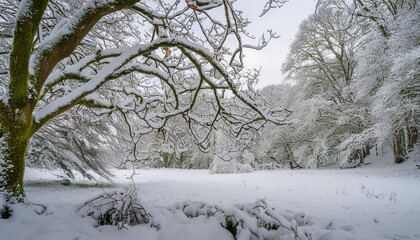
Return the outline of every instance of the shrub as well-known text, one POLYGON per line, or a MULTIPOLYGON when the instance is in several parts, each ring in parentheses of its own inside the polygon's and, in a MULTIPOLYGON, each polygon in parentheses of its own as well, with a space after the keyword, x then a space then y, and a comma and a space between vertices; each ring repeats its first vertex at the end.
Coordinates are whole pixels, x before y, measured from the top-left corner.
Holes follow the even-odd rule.
POLYGON ((84 217, 89 216, 97 220, 98 225, 113 225, 118 226, 118 230, 122 228, 127 224, 131 226, 133 225, 149 223, 152 221, 151 216, 146 211, 139 200, 135 189, 126 189, 122 191, 115 191, 101 194, 83 203, 77 211, 84 217))

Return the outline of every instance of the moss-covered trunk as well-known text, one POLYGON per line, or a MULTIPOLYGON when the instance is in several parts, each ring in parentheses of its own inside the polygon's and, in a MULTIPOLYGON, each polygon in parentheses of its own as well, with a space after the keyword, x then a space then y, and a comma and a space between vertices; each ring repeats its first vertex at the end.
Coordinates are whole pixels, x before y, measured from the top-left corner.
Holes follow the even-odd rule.
POLYGON ((29 139, 25 137, 19 136, 14 136, 14 134, 7 134, 2 138, 4 146, 0 150, 3 156, 3 160, 0 167, 0 185, 4 195, 5 200, 10 203, 21 202, 23 201, 25 195, 24 190, 24 186, 23 181, 25 165, 25 155, 29 139))
POLYGON ((33 124, 32 113, 37 101, 37 94, 34 86, 38 86, 36 76, 31 75, 29 69, 30 58, 33 51, 34 37, 36 33, 43 14, 48 4, 48 0, 38 0, 36 1, 22 1, 17 14, 16 19, 13 36, 13 42, 10 54, 9 69, 9 79, 7 91, 7 97, 0 100, 0 189, 3 193, 5 200, 9 203, 22 202, 25 195, 23 181, 25 165, 25 156, 29 141, 33 132, 33 124))
POLYGON ((0 188, 3 192, 5 200, 10 203, 22 202, 25 197, 23 180, 25 167, 25 156, 29 141, 32 134, 31 130, 32 124, 32 118, 31 114, 25 114, 21 111, 17 110, 9 112, 7 121, 2 120, 2 136, 0 139, 0 163, 0 188))

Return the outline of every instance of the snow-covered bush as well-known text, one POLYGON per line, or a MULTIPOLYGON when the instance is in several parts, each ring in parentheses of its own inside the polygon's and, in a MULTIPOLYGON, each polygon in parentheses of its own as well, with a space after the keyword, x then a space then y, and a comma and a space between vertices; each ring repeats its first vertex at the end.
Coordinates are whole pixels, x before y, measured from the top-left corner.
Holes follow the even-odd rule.
POLYGON ((217 206, 209 204, 199 201, 193 202, 195 201, 187 201, 189 200, 181 202, 176 203, 169 207, 169 210, 174 211, 179 210, 183 212, 187 217, 192 218, 193 218, 201 216, 211 217, 220 214, 221 214, 225 211, 223 209, 217 206))
MULTIPOLYGON (((307 240, 310 235, 309 228, 302 229, 297 227, 307 225, 309 223, 304 215, 286 216, 281 215, 272 208, 270 208, 265 200, 258 200, 254 203, 250 204, 239 204, 229 208, 226 208, 201 202, 187 201, 177 203, 170 206, 166 209, 174 213, 178 212, 183 214, 189 218, 198 218, 203 217, 207 219, 215 219, 238 240, 255 240, 260 239, 269 240, 286 239, 307 240)), ((151 215, 146 212, 139 200, 134 189, 124 189, 126 190, 106 193, 101 194, 83 203, 77 211, 84 217, 89 216, 97 220, 99 225, 115 225, 120 229, 127 225, 149 224, 155 227, 159 230, 160 225, 154 225, 151 215)))
POLYGON ((257 168, 257 170, 273 170, 282 168, 283 166, 273 161, 270 158, 265 158, 264 161, 266 162, 258 163, 257 168), (270 163, 270 159, 271 161, 270 163))
POLYGON ((227 210, 224 215, 224 220, 221 225, 231 232, 235 237, 235 239, 242 240, 252 240, 263 239, 267 240, 272 239, 298 239, 303 240, 308 238, 306 234, 298 228, 297 221, 294 219, 289 221, 267 205, 266 201, 262 200, 258 200, 253 204, 236 205, 236 206, 227 210))
POLYGON ((254 164, 255 159, 254 155, 250 152, 246 150, 245 150, 241 157, 229 160, 224 160, 221 158, 217 156, 215 156, 213 161, 211 165, 210 166, 210 173, 215 174, 237 173, 253 172, 254 170, 253 164, 254 164))
POLYGON ((123 228, 125 224, 132 225, 151 223, 151 217, 144 208, 138 197, 135 189, 127 189, 120 191, 115 191, 101 194, 83 203, 78 211, 83 217, 90 216, 98 221, 98 225, 111 225, 118 226, 119 229, 123 228))
POLYGON ((232 173, 236 172, 236 163, 235 163, 232 161, 226 161, 216 156, 215 156, 213 161, 209 169, 211 174, 221 174, 232 173))
POLYGON ((223 208, 201 202, 197 202, 187 201, 173 205, 169 210, 176 211, 181 211, 188 217, 193 218, 203 216, 208 218, 215 217, 219 219, 222 226, 230 232, 238 240, 253 240, 262 239, 266 240, 275 239, 289 239, 306 240, 310 234, 298 228, 298 226, 302 226, 307 224, 305 216, 301 214, 294 216, 289 219, 279 214, 272 208, 270 208, 265 200, 258 200, 252 204, 239 204, 229 208, 223 208))

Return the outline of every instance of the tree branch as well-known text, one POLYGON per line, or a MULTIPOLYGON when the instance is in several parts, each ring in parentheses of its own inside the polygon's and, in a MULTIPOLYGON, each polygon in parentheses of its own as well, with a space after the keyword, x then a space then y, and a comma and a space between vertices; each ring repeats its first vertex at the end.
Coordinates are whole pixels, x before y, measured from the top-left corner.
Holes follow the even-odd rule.
POLYGON ((29 69, 28 69, 31 51, 32 51, 34 35, 38 29, 38 25, 46 8, 48 1, 44 0, 34 1, 28 0, 22 2, 18 11, 16 19, 16 24, 14 33, 13 44, 10 57, 10 80, 9 85, 10 103, 18 108, 22 108, 28 105, 30 100, 28 96, 28 91, 29 69))
POLYGON ((117 0, 101 2, 92 0, 87 3, 70 19, 63 20, 44 41, 40 43, 39 48, 32 59, 32 69, 34 77, 34 85, 38 95, 45 81, 57 64, 60 61, 71 54, 82 40, 91 30, 98 21, 105 15, 133 6, 133 5, 140 0, 117 0))

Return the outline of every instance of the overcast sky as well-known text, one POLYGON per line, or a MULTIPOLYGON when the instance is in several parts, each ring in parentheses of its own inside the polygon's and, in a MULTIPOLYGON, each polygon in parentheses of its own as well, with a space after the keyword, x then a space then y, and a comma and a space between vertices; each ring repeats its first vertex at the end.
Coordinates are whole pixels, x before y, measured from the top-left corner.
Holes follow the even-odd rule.
POLYGON ((278 39, 274 39, 266 48, 261 51, 252 51, 248 50, 246 54, 246 65, 257 68, 262 67, 261 75, 259 83, 256 87, 260 88, 272 84, 278 84, 283 80, 283 76, 281 74, 281 66, 285 59, 288 53, 289 47, 298 29, 300 22, 315 11, 316 0, 291 0, 279 9, 273 9, 262 17, 257 17, 261 14, 265 1, 266 0, 248 0, 246 1, 238 1, 240 8, 243 9, 244 15, 250 19, 253 22, 250 26, 249 31, 256 34, 260 34, 263 33, 264 29, 273 29, 281 37, 278 39))

